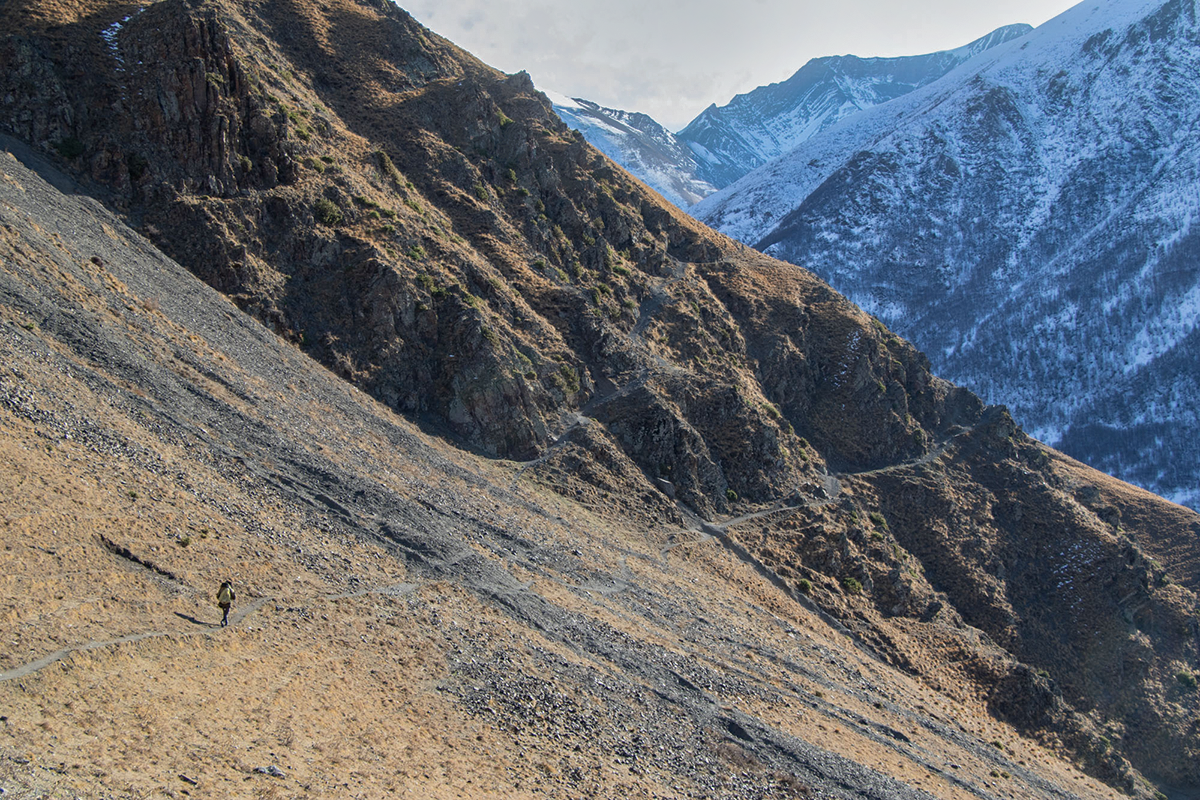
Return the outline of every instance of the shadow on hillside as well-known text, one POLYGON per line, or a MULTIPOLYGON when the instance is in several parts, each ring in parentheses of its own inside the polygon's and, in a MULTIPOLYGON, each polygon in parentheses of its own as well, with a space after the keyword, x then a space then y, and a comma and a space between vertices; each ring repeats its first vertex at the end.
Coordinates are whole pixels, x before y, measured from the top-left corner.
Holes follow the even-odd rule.
POLYGON ((12 137, 0 133, 0 149, 10 153, 27 168, 37 174, 64 194, 76 194, 79 190, 78 186, 74 180, 63 173, 56 167, 26 144, 12 137))
POLYGON ((215 627, 217 623, 200 620, 186 614, 175 611, 175 615, 196 625, 207 627, 215 627))

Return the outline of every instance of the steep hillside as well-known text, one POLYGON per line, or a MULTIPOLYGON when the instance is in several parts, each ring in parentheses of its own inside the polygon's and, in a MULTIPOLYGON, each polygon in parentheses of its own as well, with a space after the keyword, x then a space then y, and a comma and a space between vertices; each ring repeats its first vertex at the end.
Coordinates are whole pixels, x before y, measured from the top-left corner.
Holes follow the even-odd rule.
POLYGON ((1193 2, 1083 3, 1017 43, 995 48, 929 87, 848 121, 694 208, 696 216, 749 243, 817 272, 930 354, 937 371, 1009 406, 1034 435, 1096 466, 1182 503, 1199 504, 1200 459, 1195 446, 1200 429, 1192 392, 1198 382, 1193 344, 1196 328, 1197 120, 1200 116, 1200 35, 1193 2))
POLYGON ((788 152, 849 116, 906 94, 940 78, 959 65, 989 48, 1019 38, 1032 29, 1027 25, 1007 25, 961 48, 924 55, 887 58, 863 58, 851 55, 821 57, 808 62, 787 80, 739 95, 724 106, 711 105, 677 135, 694 153, 699 165, 698 175, 719 188, 725 188, 756 168, 788 152))
POLYGON ((1132 794, 1200 785, 1197 764, 1197 515, 1092 472, 1025 437, 1006 413, 933 376, 923 356, 814 277, 715 234, 653 195, 565 127, 525 75, 503 76, 422 28, 389 2, 169 0, 138 8, 99 1, 7 5, 0 13, 0 125, 79 181, 62 189, 98 198, 241 311, 192 281, 91 201, 56 195, 8 159, 4 184, 4 447, 14 465, 4 497, 8 622, 18 643, 4 672, 6 768, 19 780, 148 793, 212 779, 215 793, 252 794, 277 761, 289 794, 411 789, 426 794, 747 797, 816 794, 843 797, 1104 795, 1060 758, 1132 794), (232 631, 209 631, 202 599, 233 563, 253 602, 232 631), (220 694, 195 688, 210 661, 219 665, 220 694))
POLYGON ((586 100, 548 94, 559 117, 570 127, 583 133, 588 142, 660 193, 667 200, 682 208, 686 208, 716 191, 715 187, 699 177, 700 166, 687 144, 648 115, 603 107, 586 100))
MULTIPOLYGON (((471 456, 421 432, 271 333, 155 249, 21 147, 5 142, 67 195, 0 150, 0 391, 4 651, 0 658, 0 790, 15 797, 303 797, 413 795, 432 798, 557 796, 723 798, 1118 797, 1058 755, 988 716, 981 696, 943 670, 961 651, 921 647, 943 690, 887 664, 839 623, 784 587, 719 529, 633 520, 597 491, 594 475, 618 479, 629 464, 610 446, 608 464, 576 445, 578 501, 562 497, 553 463, 515 463, 471 456), (226 576, 238 589, 230 628, 220 628, 212 594, 226 576)), ((916 629, 950 642, 979 639, 947 610, 916 629)), ((591 422, 589 437, 604 442, 603 426, 591 422)))

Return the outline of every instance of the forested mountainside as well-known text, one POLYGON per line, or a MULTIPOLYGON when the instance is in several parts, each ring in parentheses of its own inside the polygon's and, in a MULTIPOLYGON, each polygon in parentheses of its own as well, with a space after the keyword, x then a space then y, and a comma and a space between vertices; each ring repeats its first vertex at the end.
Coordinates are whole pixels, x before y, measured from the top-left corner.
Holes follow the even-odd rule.
POLYGON ((4 160, 2 247, 4 513, 6 618, 2 774, 15 785, 117 794, 202 786, 217 793, 304 792, 419 790, 428 796, 556 794, 881 797, 1108 794, 1071 766, 1135 796, 1196 788, 1197 515, 1075 463, 1025 436, 1006 412, 933 375, 923 355, 813 276, 713 233, 648 191, 564 126, 525 75, 498 74, 385 2, 167 0, 144 7, 83 0, 10 4, 0 11, 0 123, 14 139, 4 160), (230 570, 245 589, 233 628, 212 629, 209 593, 230 570))
POLYGON ((1082 3, 1021 40, 988 51, 931 86, 855 117, 695 207, 694 214, 721 230, 817 273, 929 354, 936 371, 1007 407, 1033 435, 1098 468, 1190 506, 1200 504, 1196 360, 1193 355, 1197 321, 1197 121, 1200 108, 1200 41, 1193 2, 1082 3))

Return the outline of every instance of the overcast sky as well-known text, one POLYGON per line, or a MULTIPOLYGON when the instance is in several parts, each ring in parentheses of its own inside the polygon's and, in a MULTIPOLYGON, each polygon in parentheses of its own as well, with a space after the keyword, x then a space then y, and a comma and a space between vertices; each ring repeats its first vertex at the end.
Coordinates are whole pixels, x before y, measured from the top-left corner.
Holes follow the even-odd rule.
POLYGON ((1006 24, 1027 23, 1036 26, 1074 5, 1077 0, 908 0, 614 0, 399 0, 399 5, 430 28, 504 72, 528 71, 540 88, 595 101, 603 105, 647 113, 669 128, 678 130, 712 102, 722 106, 736 94, 787 78, 811 58, 827 55, 890 56, 913 55, 958 47, 1006 24))

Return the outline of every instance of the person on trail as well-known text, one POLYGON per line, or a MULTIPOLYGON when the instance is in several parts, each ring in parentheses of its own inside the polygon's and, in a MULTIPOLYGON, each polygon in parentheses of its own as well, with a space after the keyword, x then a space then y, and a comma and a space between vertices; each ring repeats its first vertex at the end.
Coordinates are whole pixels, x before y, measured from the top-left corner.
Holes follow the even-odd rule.
POLYGON ((227 626, 230 607, 236 598, 231 581, 227 580, 221 583, 216 597, 218 606, 223 610, 223 618, 221 622, 221 627, 227 626))

